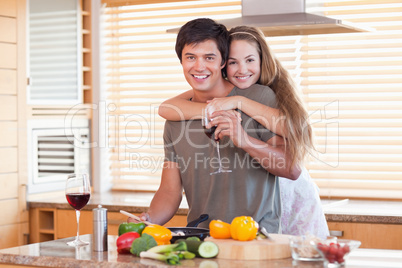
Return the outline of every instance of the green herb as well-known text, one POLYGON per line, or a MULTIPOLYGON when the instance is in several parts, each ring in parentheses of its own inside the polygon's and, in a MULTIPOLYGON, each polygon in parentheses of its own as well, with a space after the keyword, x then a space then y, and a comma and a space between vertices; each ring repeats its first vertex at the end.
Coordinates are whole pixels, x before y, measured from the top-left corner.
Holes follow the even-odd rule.
POLYGON ((173 264, 171 265, 180 264, 180 259, 193 259, 195 256, 195 254, 187 251, 187 247, 185 242, 180 242, 176 244, 162 245, 156 246, 151 248, 146 251, 141 252, 139 256, 144 258, 148 258, 156 260, 164 261, 168 264, 173 264))
POLYGON ((153 247, 148 250, 149 252, 160 253, 169 253, 179 251, 187 251, 187 248, 186 243, 182 242, 181 242, 177 244, 161 245, 154 247, 153 247))
POLYGON ((148 258, 152 259, 167 262, 165 263, 173 265, 180 264, 180 260, 178 255, 174 253, 161 254, 153 252, 148 251, 144 251, 140 253, 140 257, 144 258, 148 258))

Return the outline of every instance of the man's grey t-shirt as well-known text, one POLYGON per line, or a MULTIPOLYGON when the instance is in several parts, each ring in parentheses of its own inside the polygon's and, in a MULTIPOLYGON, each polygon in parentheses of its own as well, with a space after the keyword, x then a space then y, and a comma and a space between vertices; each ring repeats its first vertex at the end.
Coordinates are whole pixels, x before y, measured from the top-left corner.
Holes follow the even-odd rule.
MULTIPOLYGON (((216 142, 205 135, 200 120, 189 120, 180 122, 166 121, 164 133, 165 153, 166 161, 178 162, 182 182, 189 207, 188 221, 194 220, 202 214, 209 214, 209 220, 198 225, 207 228, 210 220, 217 219, 230 223, 235 216, 252 216, 260 225, 265 227, 268 232, 276 233, 279 231, 281 210, 279 184, 275 176, 266 171, 257 161, 252 159, 245 151, 236 147, 230 139, 226 137, 220 141, 220 150, 223 166, 233 171, 229 173, 222 173, 211 175, 209 174, 218 169, 216 142)), ((275 93, 268 86, 254 85, 245 90, 235 87, 227 96, 241 95, 271 107, 276 107, 275 93)), ((244 113, 241 113, 243 127, 250 136, 265 142, 275 135, 244 113)))

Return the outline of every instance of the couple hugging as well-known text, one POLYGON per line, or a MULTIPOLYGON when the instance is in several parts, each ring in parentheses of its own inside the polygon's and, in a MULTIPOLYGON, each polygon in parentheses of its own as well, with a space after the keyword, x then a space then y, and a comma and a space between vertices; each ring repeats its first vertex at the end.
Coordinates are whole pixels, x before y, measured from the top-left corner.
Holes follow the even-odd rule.
POLYGON ((210 19, 195 19, 182 26, 177 36, 175 50, 182 66, 184 75, 192 89, 163 103, 159 109, 159 114, 167 119, 164 131, 165 160, 162 173, 161 184, 152 201, 148 212, 141 215, 141 219, 163 225, 174 216, 182 199, 184 189, 189 208, 188 223, 203 214, 209 214, 209 220, 199 225, 207 228, 210 220, 217 219, 230 223, 236 216, 250 216, 271 233, 280 233, 296 235, 311 234, 325 239, 328 234, 328 227, 323 213, 317 188, 303 165, 303 160, 309 151, 313 149, 312 130, 308 122, 308 114, 289 73, 273 55, 262 33, 253 27, 239 26, 228 31, 225 26, 210 19), (204 134, 203 124, 208 129, 215 128, 212 138, 204 134), (219 168, 218 151, 224 169, 231 172, 214 172, 219 168), (204 124, 201 119, 204 110, 211 121, 204 124))

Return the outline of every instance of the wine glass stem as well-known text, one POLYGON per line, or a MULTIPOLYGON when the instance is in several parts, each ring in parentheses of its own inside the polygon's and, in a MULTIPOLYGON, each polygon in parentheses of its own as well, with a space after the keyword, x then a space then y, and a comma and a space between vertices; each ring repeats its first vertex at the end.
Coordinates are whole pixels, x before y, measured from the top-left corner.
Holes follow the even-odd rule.
POLYGON ((219 170, 222 170, 222 166, 220 154, 219 145, 219 141, 215 142, 217 143, 217 152, 219 164, 219 170))
POLYGON ((79 226, 80 214, 80 210, 76 210, 77 227, 77 235, 76 239, 78 242, 79 238, 79 226))

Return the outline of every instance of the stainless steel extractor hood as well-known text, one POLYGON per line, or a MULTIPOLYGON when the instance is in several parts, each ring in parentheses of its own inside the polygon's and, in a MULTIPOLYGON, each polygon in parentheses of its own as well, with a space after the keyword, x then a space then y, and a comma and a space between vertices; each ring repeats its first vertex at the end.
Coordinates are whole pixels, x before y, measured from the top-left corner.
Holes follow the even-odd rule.
MULTIPOLYGON (((306 35, 316 34, 349 33, 370 31, 373 29, 367 28, 359 27, 349 22, 331 18, 324 16, 305 12, 305 0, 242 0, 242 16, 238 18, 217 21, 223 24, 229 29, 236 26, 242 25, 255 26, 262 30, 266 36, 306 35)), ((167 32, 178 32, 179 28, 167 30, 167 32)))

